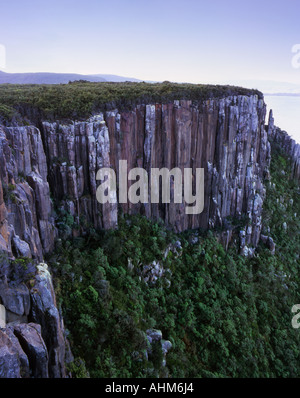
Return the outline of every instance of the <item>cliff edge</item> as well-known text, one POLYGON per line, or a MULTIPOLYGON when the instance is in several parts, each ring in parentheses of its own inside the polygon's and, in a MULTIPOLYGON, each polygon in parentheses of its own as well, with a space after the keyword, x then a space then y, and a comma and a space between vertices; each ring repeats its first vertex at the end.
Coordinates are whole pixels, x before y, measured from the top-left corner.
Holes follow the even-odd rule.
POLYGON ((245 226, 240 233, 240 248, 245 255, 258 245, 262 228, 262 209, 266 191, 263 181, 267 178, 271 155, 269 138, 279 140, 294 160, 293 174, 300 177, 299 146, 274 126, 272 112, 265 127, 266 107, 262 98, 256 94, 230 96, 200 100, 177 99, 160 102, 133 104, 128 110, 114 108, 97 112, 94 116, 78 121, 40 119, 30 126, 0 125, 0 250, 2 254, 0 265, 0 302, 2 310, 0 361, 0 377, 66 377, 65 361, 71 358, 64 332, 63 322, 57 308, 51 275, 44 261, 45 256, 53 251, 58 234, 59 214, 66 214, 73 219, 69 234, 75 236, 86 233, 89 228, 100 229, 116 228, 120 213, 141 214, 153 219, 161 219, 178 232, 188 229, 200 229, 220 228, 222 242, 227 247, 232 237, 231 219, 246 218, 245 226), (127 159, 129 169, 142 166, 145 170, 164 167, 171 169, 175 167, 192 169, 205 168, 204 211, 198 215, 185 215, 184 204, 99 204, 96 198, 97 181, 96 174, 101 167, 112 167, 118 172, 118 162, 127 159))

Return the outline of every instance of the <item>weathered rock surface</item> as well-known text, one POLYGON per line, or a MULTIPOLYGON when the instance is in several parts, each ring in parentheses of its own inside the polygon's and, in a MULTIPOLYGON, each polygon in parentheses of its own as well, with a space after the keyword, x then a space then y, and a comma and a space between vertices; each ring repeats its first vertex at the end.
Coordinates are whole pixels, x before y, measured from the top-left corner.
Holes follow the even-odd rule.
POLYGON ((14 333, 18 339, 22 348, 28 359, 30 364, 31 376, 37 378, 48 378, 48 355, 47 348, 43 339, 41 335, 41 325, 32 323, 25 324, 22 323, 13 325, 14 333))
POLYGON ((4 250, 11 256, 25 256, 42 261, 44 254, 52 250, 56 235, 50 191, 57 206, 66 210, 84 230, 84 225, 96 228, 113 228, 117 226, 118 204, 111 203, 99 204, 96 198, 96 191, 99 184, 96 180, 97 171, 103 167, 112 167, 118 176, 119 160, 127 160, 128 170, 140 166, 149 172, 151 168, 185 168, 192 168, 194 177, 196 168, 205 168, 204 210, 201 214, 189 215, 185 213, 186 203, 155 204, 147 203, 120 203, 123 212, 141 213, 154 219, 160 218, 179 231, 200 227, 205 229, 223 225, 226 217, 239 217, 244 214, 248 216, 250 228, 246 228, 248 244, 257 245, 261 229, 261 211, 265 193, 263 178, 268 169, 270 158, 270 147, 265 129, 265 117, 266 109, 264 101, 254 96, 235 96, 198 102, 184 100, 163 104, 138 105, 130 111, 110 111, 97 115, 86 121, 69 124, 42 122, 42 132, 35 127, 0 127, 0 249, 4 250))
POLYGON ((161 345, 161 348, 163 356, 162 362, 161 366, 166 366, 166 356, 168 352, 172 347, 172 343, 168 340, 166 340, 162 339, 162 333, 160 330, 156 329, 148 329, 146 332, 146 336, 148 341, 147 356, 152 354, 153 346, 153 344, 158 343, 161 345))
POLYGON ((287 133, 274 125, 274 119, 272 110, 270 110, 269 114, 268 127, 267 125, 268 136, 280 145, 281 147, 288 156, 292 162, 292 168, 291 173, 292 177, 297 178, 295 179, 300 179, 300 145, 295 142, 287 133))
MULTIPOLYGON (((51 277, 46 265, 42 264, 36 268, 36 264, 43 262, 44 255, 52 251, 57 235, 54 207, 67 211, 80 226, 80 230, 69 230, 72 234, 84 233, 88 227, 109 229, 117 226, 118 212, 139 213, 153 219, 162 219, 178 231, 195 228, 223 227, 218 237, 227 249, 233 234, 229 220, 247 215, 247 221, 240 235, 241 252, 248 256, 260 239, 262 224, 261 215, 265 194, 264 177, 268 176, 268 169, 271 157, 268 136, 279 141, 294 162, 293 174, 300 177, 300 147, 284 133, 275 127, 271 113, 266 131, 265 127, 266 105, 256 95, 248 96, 233 96, 221 99, 213 99, 202 102, 183 100, 160 104, 137 105, 129 111, 114 110, 101 113, 85 121, 76 121, 67 123, 40 121, 39 126, 7 127, 0 126, 0 303, 4 305, 6 313, 6 326, 1 330, 0 361, 1 377, 22 377, 33 376, 66 377, 64 363, 66 352, 63 323, 57 309, 51 277), (136 167, 144 168, 150 175, 150 168, 191 168, 195 177, 195 168, 204 168, 204 211, 200 214, 188 215, 184 212, 186 204, 116 203, 99 204, 96 198, 96 191, 99 183, 96 179, 97 171, 103 167, 113 168, 118 176, 119 160, 127 160, 128 171, 136 167), (27 276, 32 274, 30 288, 24 284, 20 270, 11 268, 9 258, 29 258, 27 276), (33 358, 37 358, 41 362, 38 369, 33 358)), ((152 278, 154 270, 160 278, 162 271, 157 263, 150 267, 152 278)), ((167 351, 170 346, 168 342, 162 342, 163 352, 167 351)), ((110 293, 105 287, 101 287, 103 296, 110 293)), ((173 185, 171 185, 171 199, 173 194, 173 185)), ((273 251, 272 242, 267 241, 273 251)), ((180 246, 176 250, 180 256, 180 246)))
POLYGON ((24 283, 17 285, 9 285, 5 276, 0 282, 0 298, 5 308, 7 313, 6 318, 7 316, 7 322, 9 322, 18 318, 21 319, 21 317, 28 317, 30 310, 30 297, 28 289, 24 283), (16 316, 13 320, 13 313, 16 316))
POLYGON ((270 158, 270 147, 265 129, 265 103, 256 96, 238 96, 221 99, 214 99, 201 103, 184 100, 165 104, 139 105, 130 111, 110 111, 84 122, 77 122, 67 125, 44 122, 42 134, 49 166, 49 184, 55 200, 78 220, 82 219, 96 228, 114 228, 117 222, 118 208, 115 204, 98 204, 96 197, 96 173, 100 167, 112 167, 118 176, 119 160, 127 160, 128 170, 139 166, 150 172, 150 168, 160 168, 165 167, 170 170, 175 167, 192 169, 195 176, 195 168, 205 168, 205 196, 204 211, 198 215, 185 215, 185 204, 120 203, 123 212, 144 214, 154 219, 159 218, 172 225, 178 231, 200 227, 205 229, 223 224, 227 216, 238 217, 247 213, 252 228, 247 228, 247 241, 256 247, 259 239, 261 228, 261 213, 265 190, 263 183, 263 178, 268 169, 270 158))
POLYGON ((276 245, 272 238, 268 236, 266 236, 262 234, 261 233, 261 238, 262 242, 266 244, 266 245, 270 251, 273 256, 275 254, 276 246, 276 245))
POLYGON ((6 127, 0 126, 0 244, 0 250, 7 252, 10 257, 31 257, 40 261, 43 259, 43 255, 53 249, 56 232, 52 215, 52 205, 50 199, 49 185, 47 181, 47 162, 40 132, 36 127, 6 127))
POLYGON ((146 332, 148 340, 149 340, 150 344, 155 341, 161 341, 162 337, 162 332, 160 330, 156 329, 148 329, 146 332))
POLYGON ((6 312, 5 308, 1 303, 0 306, 0 328, 5 328, 6 324, 6 312))
POLYGON ((0 378, 12 378, 29 377, 29 364, 28 359, 21 347, 19 341, 15 336, 10 328, 5 329, 0 329, 0 378))
POLYGON ((64 326, 56 305, 55 295, 51 277, 46 264, 41 263, 35 267, 35 276, 31 276, 32 286, 29 290, 25 283, 18 283, 14 281, 8 281, 6 275, 0 280, 0 295, 1 309, 5 316, 5 322, 1 319, 1 339, 6 348, 0 349, 0 377, 54 377, 58 378, 66 377, 65 364, 69 347, 64 335, 64 326), (7 363, 1 369, 1 363, 7 363))
POLYGON ((2 369, 1 377, 23 377, 30 372, 31 377, 65 377, 64 358, 65 341, 63 335, 63 327, 56 305, 52 283, 49 276, 47 282, 43 281, 36 267, 37 262, 43 260, 44 255, 53 249, 56 233, 49 187, 47 179, 47 161, 40 131, 35 127, 6 127, 0 126, 0 247, 1 254, 0 265, 0 302, 4 305, 6 316, 6 335, 7 349, 3 351, 3 357, 13 366, 10 371, 9 366, 2 369), (22 372, 18 354, 20 347, 16 344, 19 342, 24 350, 22 356, 29 359, 28 372, 22 372), (28 257, 29 261, 22 263, 11 266, 9 259, 28 257), (29 290, 23 280, 34 279, 34 289, 29 290), (24 326, 14 326, 12 332, 11 325, 17 324, 24 326), (32 320, 35 326, 27 323, 32 320))
POLYGON ((37 274, 35 278, 35 284, 31 290, 31 298, 32 302, 31 313, 31 317, 33 321, 41 325, 41 333, 48 349, 49 361, 49 376, 57 378, 66 376, 65 369, 65 339, 63 333, 63 324, 56 305, 56 300, 51 276, 48 270, 47 264, 39 264, 37 267, 37 274))

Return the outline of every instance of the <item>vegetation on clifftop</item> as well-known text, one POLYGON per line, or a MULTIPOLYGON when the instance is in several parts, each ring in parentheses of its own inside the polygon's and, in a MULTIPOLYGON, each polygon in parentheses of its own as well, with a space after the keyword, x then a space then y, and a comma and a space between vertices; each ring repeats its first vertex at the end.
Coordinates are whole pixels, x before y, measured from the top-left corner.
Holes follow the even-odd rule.
POLYGON ((240 256, 238 247, 232 244, 227 253, 218 242, 212 231, 202 234, 198 231, 191 231, 176 235, 161 224, 152 222, 143 217, 121 217, 118 230, 99 233, 92 231, 88 238, 76 238, 71 241, 63 240, 58 243, 55 253, 49 261, 55 274, 56 289, 74 355, 77 359, 71 366, 74 377, 86 377, 86 368, 92 377, 143 377, 156 376, 187 377, 300 377, 300 332, 291 325, 293 304, 300 303, 300 275, 299 271, 300 221, 299 183, 289 178, 290 170, 289 161, 274 142, 272 148, 271 181, 267 183, 267 196, 264 208, 264 232, 273 238, 276 244, 276 252, 273 256, 264 244, 260 244, 253 258, 240 256), (148 328, 156 328, 162 331, 163 338, 171 341, 172 347, 167 355, 166 366, 162 366, 162 353, 158 348, 146 361, 145 352, 147 348, 145 333, 148 328), (162 265, 167 273, 153 284, 144 281, 142 269, 154 261, 162 265))
POLYGON ((67 84, 53 85, 18 85, 4 84, 0 85, 0 117, 3 121, 32 122, 39 118, 52 120, 57 119, 77 119, 86 118, 101 110, 108 110, 116 108, 120 110, 127 109, 137 104, 155 102, 166 102, 181 99, 187 99, 196 101, 233 95, 250 95, 257 94, 261 99, 263 94, 256 90, 252 90, 239 87, 214 85, 190 84, 186 83, 182 84, 166 82, 160 83, 147 83, 143 82, 137 83, 130 82, 120 83, 93 83, 85 81, 78 81, 67 84))

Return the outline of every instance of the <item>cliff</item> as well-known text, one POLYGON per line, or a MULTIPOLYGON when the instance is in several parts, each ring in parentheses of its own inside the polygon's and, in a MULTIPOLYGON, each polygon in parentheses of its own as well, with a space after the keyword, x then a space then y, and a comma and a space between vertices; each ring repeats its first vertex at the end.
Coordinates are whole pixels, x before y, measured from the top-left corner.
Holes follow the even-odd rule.
MULTIPOLYGON (((265 195, 264 178, 268 178, 268 169, 271 155, 268 136, 278 139, 271 115, 267 131, 265 127, 266 107, 263 100, 254 94, 207 99, 203 101, 176 100, 165 103, 136 104, 129 110, 112 110, 104 111, 84 121, 65 122, 40 120, 36 126, 9 127, 0 125, 0 250, 4 255, 0 268, 1 278, 0 292, 1 304, 6 308, 6 328, 0 330, 4 346, 0 350, 0 369, 13 377, 26 376, 37 376, 64 377, 66 373, 64 364, 67 347, 62 320, 56 306, 51 276, 43 264, 44 256, 53 250, 58 233, 58 214, 62 211, 72 217, 71 233, 75 236, 85 232, 91 227, 97 229, 108 229, 117 227, 118 215, 122 212, 134 214, 139 213, 153 219, 159 218, 179 232, 187 229, 220 227, 220 237, 226 247, 229 243, 232 233, 231 219, 247 218, 240 234, 241 250, 245 253, 258 244, 262 227, 262 208, 265 195), (198 215, 185 215, 184 204, 99 204, 96 198, 96 172, 103 167, 113 167, 118 173, 118 161, 127 159, 129 170, 135 167, 142 167, 148 171, 152 168, 193 168, 193 176, 196 168, 204 168, 204 211, 198 215), (27 271, 19 271, 18 258, 26 258, 27 271), (14 374, 7 368, 8 361, 14 361, 14 374), (36 356, 43 358, 38 361, 42 369, 37 368, 36 356), (19 297, 16 304, 12 296, 19 297)), ((292 148, 288 138, 281 138, 295 159, 294 172, 299 176, 299 146, 292 148)))
POLYGON ((44 255, 53 249, 56 232, 53 209, 53 204, 72 215, 80 227, 87 225, 97 228, 115 228, 119 211, 131 213, 142 213, 148 217, 162 219, 178 231, 196 228, 206 229, 226 225, 226 218, 247 215, 249 223, 246 229, 246 241, 253 246, 257 245, 261 228, 261 209, 265 193, 263 179, 267 171, 270 158, 270 148, 264 126, 265 120, 265 104, 256 96, 235 96, 224 99, 214 99, 199 103, 183 100, 166 104, 138 105, 132 110, 120 112, 118 110, 101 113, 87 121, 64 124, 43 121, 41 131, 35 127, 2 127, 0 131, 1 173, 2 188, 7 198, 7 207, 1 193, 1 248, 10 254, 30 256, 41 261, 44 255), (118 174, 118 160, 127 159, 129 170, 135 167, 152 168, 192 168, 194 176, 196 168, 204 168, 205 180, 205 194, 204 211, 198 215, 185 215, 184 204, 109 204, 102 205, 97 202, 96 195, 97 184, 96 173, 102 167, 112 167, 118 174))
POLYGON ((102 167, 111 167, 118 172, 118 161, 124 159, 128 161, 128 168, 141 167, 148 171, 152 168, 192 168, 194 173, 196 168, 205 168, 205 198, 204 211, 199 215, 187 216, 184 211, 184 204, 121 204, 119 208, 124 212, 135 213, 140 212, 150 218, 160 218, 180 231, 187 229, 200 227, 204 229, 223 224, 225 218, 247 214, 252 222, 252 230, 248 229, 247 240, 255 246, 259 240, 261 206, 264 196, 263 177, 269 162, 270 151, 264 126, 265 108, 263 101, 254 96, 227 97, 222 100, 210 100, 203 103, 193 103, 189 101, 177 101, 167 104, 139 105, 132 110, 126 112, 110 111, 86 122, 76 122, 70 126, 44 122, 42 133, 49 166, 49 185, 56 202, 78 219, 82 218, 96 228, 112 228, 117 224, 118 206, 98 204, 96 198, 96 171, 102 167))
POLYGON ((273 111, 271 110, 269 114, 268 127, 267 125, 268 136, 269 140, 273 140, 275 142, 280 146, 291 161, 292 162, 291 177, 300 180, 300 145, 295 142, 288 134, 287 132, 283 131, 278 127, 275 126, 274 123, 273 111))

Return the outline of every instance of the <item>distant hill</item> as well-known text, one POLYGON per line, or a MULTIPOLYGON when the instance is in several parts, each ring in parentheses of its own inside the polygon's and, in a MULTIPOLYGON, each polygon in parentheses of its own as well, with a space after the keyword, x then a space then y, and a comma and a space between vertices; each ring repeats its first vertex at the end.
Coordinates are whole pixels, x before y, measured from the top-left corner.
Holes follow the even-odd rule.
POLYGON ((7 73, 0 71, 0 84, 10 83, 11 84, 66 84, 70 82, 70 81, 85 80, 92 82, 123 82, 128 81, 135 82, 139 82, 140 80, 132 78, 125 77, 114 75, 103 74, 91 75, 85 75, 69 73, 46 73, 42 72, 36 73, 7 73))

